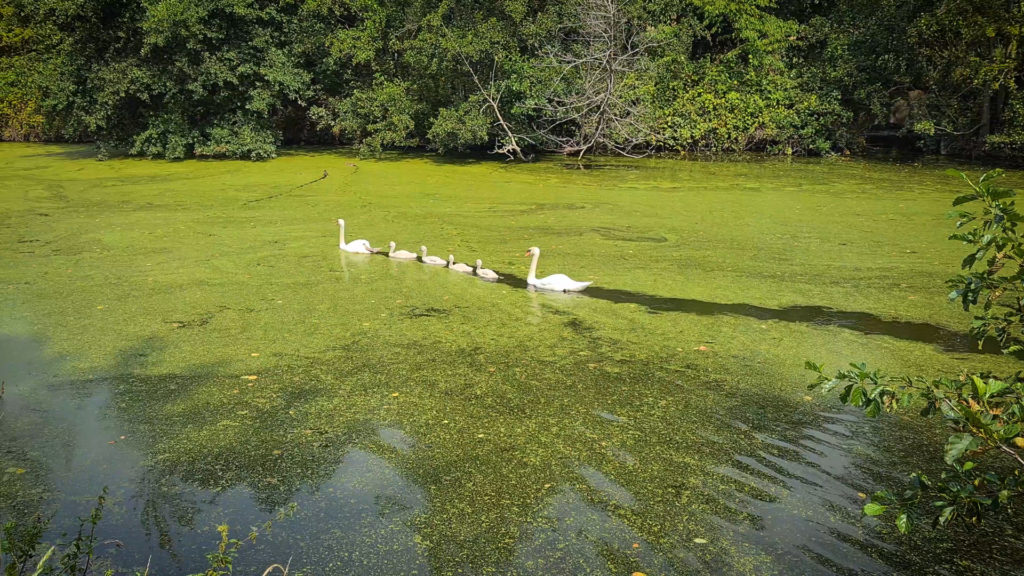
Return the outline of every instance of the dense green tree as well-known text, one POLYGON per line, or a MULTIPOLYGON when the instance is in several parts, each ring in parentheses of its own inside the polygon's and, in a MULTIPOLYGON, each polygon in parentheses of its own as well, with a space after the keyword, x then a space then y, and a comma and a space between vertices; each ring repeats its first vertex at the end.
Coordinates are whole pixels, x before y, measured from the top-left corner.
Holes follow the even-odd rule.
POLYGON ((1019 48, 1024 12, 1020 1, 919 0, 365 0, 0 0, 0 137, 7 140, 38 139, 94 140, 103 152, 114 147, 139 155, 180 158, 188 155, 269 158, 281 143, 346 143, 372 154, 386 148, 429 147, 440 151, 480 149, 506 151, 514 157, 533 147, 570 153, 611 152, 764 150, 775 153, 818 154, 857 148, 865 132, 893 126, 918 137, 927 150, 956 153, 1024 154, 1024 99, 1019 48), (614 25, 613 41, 600 43, 603 25, 614 25))

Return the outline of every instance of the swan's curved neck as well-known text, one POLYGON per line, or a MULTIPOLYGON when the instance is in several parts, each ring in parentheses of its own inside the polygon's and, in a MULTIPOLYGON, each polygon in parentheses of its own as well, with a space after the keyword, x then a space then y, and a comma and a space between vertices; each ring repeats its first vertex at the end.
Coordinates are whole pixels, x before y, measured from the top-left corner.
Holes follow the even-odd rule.
POLYGON ((537 266, 539 258, 539 250, 534 252, 527 279, 527 283, 531 283, 536 280, 536 274, 537 266))
POLYGON ((390 256, 394 253, 395 249, 395 244, 390 244, 389 246, 389 250, 388 255, 390 256))
POLYGON ((421 249, 423 259, 426 259, 427 257, 427 250, 425 246, 421 249))
POLYGON ((346 243, 345 244, 344 233, 345 229, 344 226, 344 222, 340 223, 340 245, 344 246, 346 243))

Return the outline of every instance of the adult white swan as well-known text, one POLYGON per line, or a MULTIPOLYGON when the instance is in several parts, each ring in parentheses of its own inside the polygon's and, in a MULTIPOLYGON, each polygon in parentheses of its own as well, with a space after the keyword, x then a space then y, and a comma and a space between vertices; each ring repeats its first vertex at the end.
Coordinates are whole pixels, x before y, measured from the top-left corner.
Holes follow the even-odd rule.
POLYGON ((340 228, 340 239, 339 248, 343 251, 354 253, 362 253, 367 254, 374 253, 377 251, 372 248, 368 240, 362 239, 353 240, 352 242, 348 243, 345 242, 345 221, 342 219, 338 219, 338 224, 340 228))
POLYGON ((473 274, 473 270, 474 269, 463 263, 454 263, 454 256, 450 254, 448 258, 448 268, 462 273, 473 274))
POLYGON ((482 268, 482 260, 478 259, 476 261, 475 274, 482 279, 487 280, 496 280, 500 278, 493 270, 482 268))
POLYGON ((540 290, 564 292, 579 292, 583 290, 593 282, 588 281, 586 282, 575 281, 563 274, 555 274, 540 279, 536 278, 536 271, 541 249, 537 247, 532 247, 527 251, 526 255, 532 255, 533 257, 527 278, 528 285, 540 290))
POLYGON ((417 256, 413 253, 408 251, 402 250, 395 250, 397 244, 392 240, 389 244, 389 248, 388 257, 393 259, 408 260, 415 260, 417 256))
POLYGON ((434 265, 438 265, 443 266, 447 265, 447 261, 439 257, 427 255, 427 249, 425 246, 421 246, 420 249, 422 254, 421 258, 421 262, 425 264, 434 265))

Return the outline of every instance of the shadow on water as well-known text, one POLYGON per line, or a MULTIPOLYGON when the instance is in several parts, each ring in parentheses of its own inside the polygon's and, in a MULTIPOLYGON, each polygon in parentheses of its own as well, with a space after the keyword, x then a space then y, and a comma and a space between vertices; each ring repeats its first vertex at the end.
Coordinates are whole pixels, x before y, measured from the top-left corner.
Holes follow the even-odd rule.
MULTIPOLYGON (((822 306, 804 305, 775 308, 739 303, 721 303, 692 299, 661 296, 626 290, 596 286, 589 286, 586 291, 573 295, 618 303, 633 304, 645 307, 652 314, 675 312, 705 316, 727 315, 831 327, 837 327, 869 335, 882 335, 899 339, 936 345, 948 352, 1000 353, 998 343, 988 339, 979 351, 976 340, 966 334, 927 323, 884 319, 868 312, 844 311, 822 306)), ((529 289, 526 280, 513 274, 503 273, 498 282, 515 288, 529 289)))

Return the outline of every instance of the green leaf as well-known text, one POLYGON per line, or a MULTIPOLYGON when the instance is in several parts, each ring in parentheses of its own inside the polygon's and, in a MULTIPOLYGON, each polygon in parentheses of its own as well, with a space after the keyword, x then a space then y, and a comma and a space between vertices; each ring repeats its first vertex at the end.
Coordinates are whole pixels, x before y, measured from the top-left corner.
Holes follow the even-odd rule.
POLYGON ((988 384, 988 389, 987 393, 988 397, 996 396, 999 392, 1003 390, 1010 385, 1002 381, 992 379, 988 384))
POLYGON ((848 384, 843 390, 840 394, 839 398, 842 403, 846 404, 850 404, 851 394, 854 388, 854 384, 848 384))
POLYGON ((978 448, 981 444, 981 439, 968 433, 958 433, 950 436, 946 444, 944 452, 944 459, 947 464, 951 464, 960 458, 964 453, 978 448))
POLYGON ((968 203, 974 201, 978 199, 975 194, 967 194, 956 197, 951 205, 956 206, 968 203))
MULTIPOLYGON (((995 169, 982 174, 978 181, 979 184, 1004 176, 1004 171, 1001 169, 995 169)), ((967 179, 966 175, 961 174, 966 179, 967 179)))
POLYGON ((976 390, 977 395, 984 397, 986 395, 987 387, 983 380, 976 376, 972 375, 971 378, 976 390))
POLYGON ((863 508, 863 514, 867 516, 878 516, 882 514, 886 511, 888 507, 884 505, 874 502, 870 502, 865 504, 863 508))
POLYGON ((906 512, 899 514, 896 519, 896 525, 901 534, 907 534, 910 530, 911 526, 911 522, 906 512))
POLYGON ((849 404, 855 406, 859 406, 863 404, 865 395, 865 391, 864 387, 860 386, 854 386, 850 395, 849 404))
POLYGON ((942 511, 936 520, 939 525, 944 526, 954 517, 955 510, 955 506, 946 506, 942 511))

